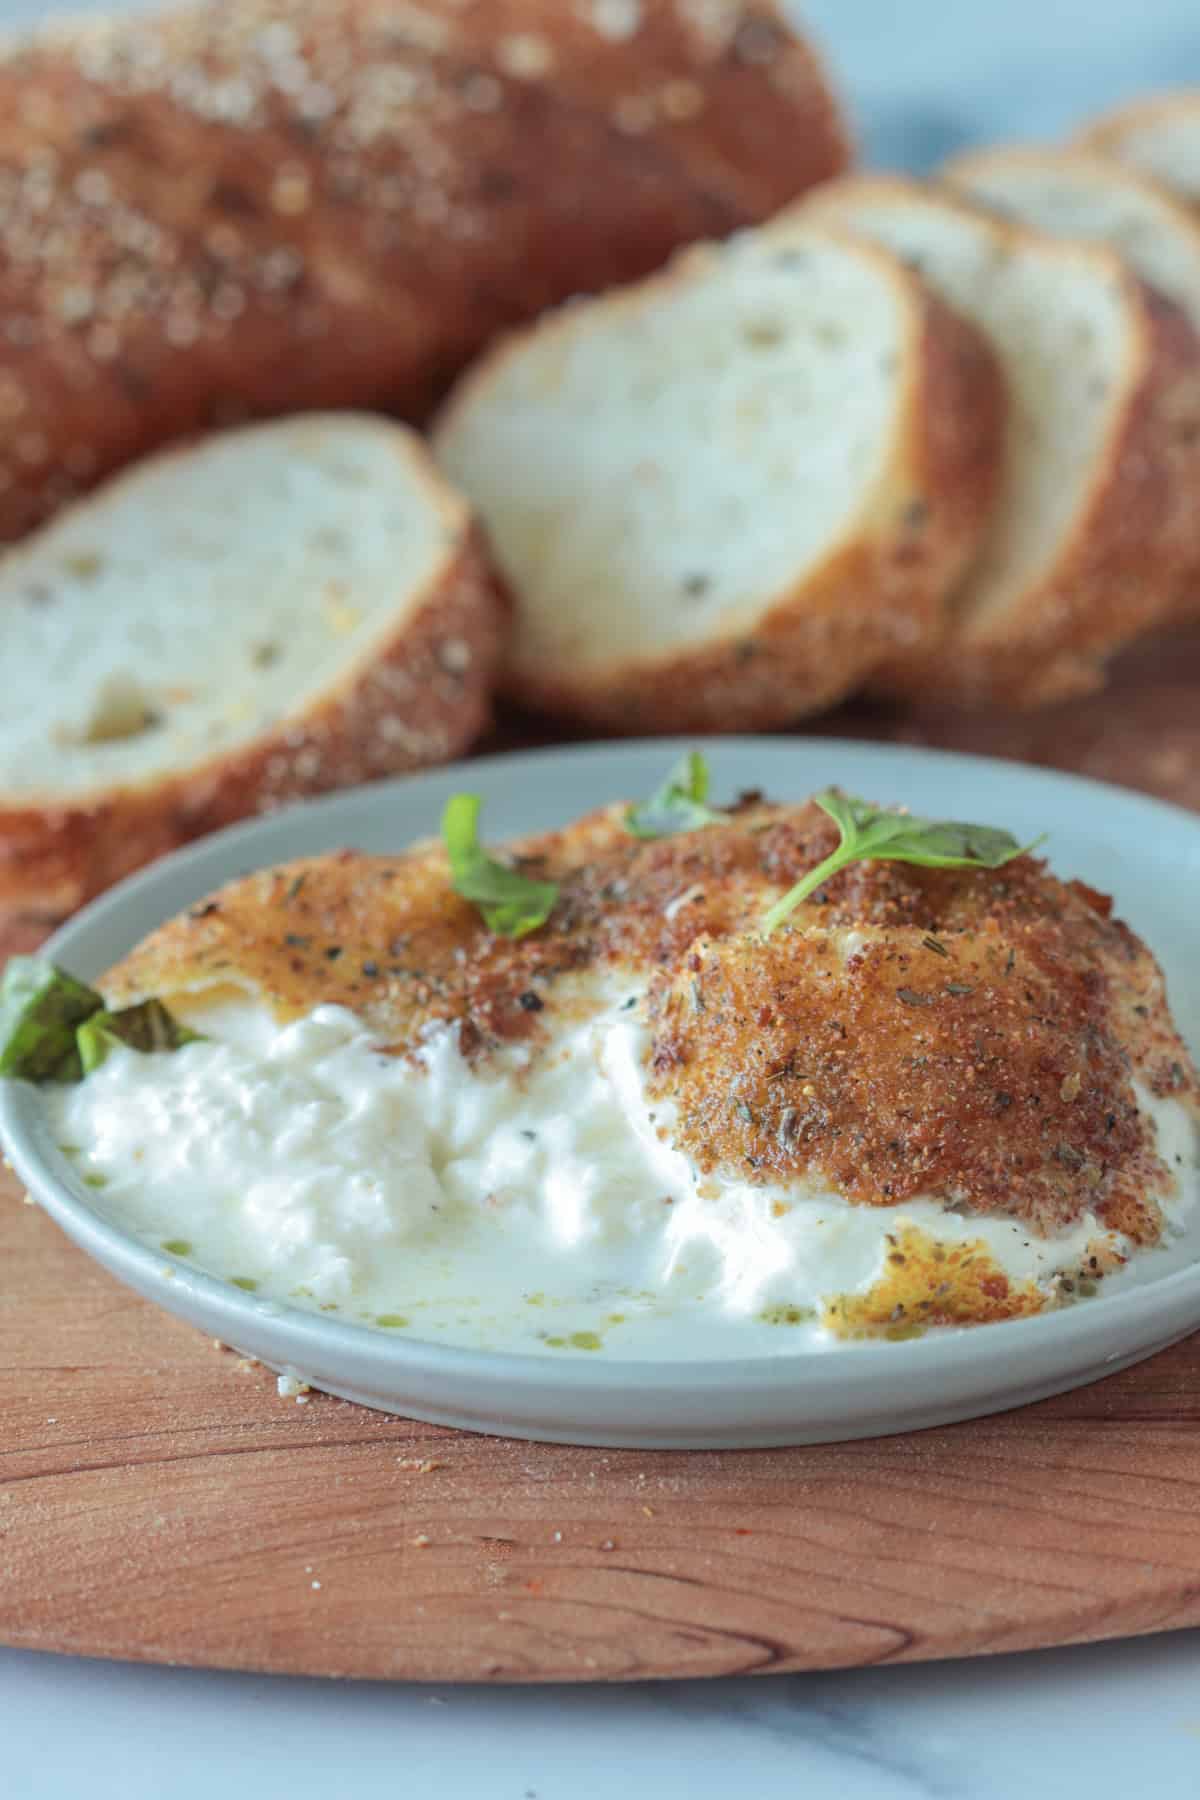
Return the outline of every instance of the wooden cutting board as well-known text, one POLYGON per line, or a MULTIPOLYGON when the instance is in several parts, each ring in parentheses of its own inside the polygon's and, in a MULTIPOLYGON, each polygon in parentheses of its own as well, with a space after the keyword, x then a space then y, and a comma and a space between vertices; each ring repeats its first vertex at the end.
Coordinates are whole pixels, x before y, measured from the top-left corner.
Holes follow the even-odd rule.
MULTIPOLYGON (((384 1416, 315 1393, 303 1405, 277 1396, 274 1378, 137 1299, 88 1262, 6 1178, 0 1180, 0 1642, 111 1657, 299 1673, 450 1680, 586 1680, 792 1670, 1020 1649, 1200 1624, 1200 1337, 1090 1389, 977 1423, 866 1443, 745 1454, 609 1452, 488 1439, 384 1416)), ((819 729, 968 748, 1085 770, 1200 808, 1200 633, 1140 653, 1107 696, 1023 720, 976 722, 848 708, 819 729)), ((529 741, 529 727, 510 722, 500 742, 529 741)))

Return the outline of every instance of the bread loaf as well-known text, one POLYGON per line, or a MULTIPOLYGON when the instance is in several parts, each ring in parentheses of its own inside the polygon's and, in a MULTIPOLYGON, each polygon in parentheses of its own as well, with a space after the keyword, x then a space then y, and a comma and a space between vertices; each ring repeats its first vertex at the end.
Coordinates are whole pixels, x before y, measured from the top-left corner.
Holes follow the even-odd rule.
POLYGON ((73 493, 157 446, 208 426, 311 408, 368 406, 419 420, 449 381, 495 332, 571 295, 642 275, 680 244, 765 215, 846 161, 844 129, 820 69, 769 0, 213 0, 178 14, 53 25, 0 59, 0 541, 20 535, 73 493))

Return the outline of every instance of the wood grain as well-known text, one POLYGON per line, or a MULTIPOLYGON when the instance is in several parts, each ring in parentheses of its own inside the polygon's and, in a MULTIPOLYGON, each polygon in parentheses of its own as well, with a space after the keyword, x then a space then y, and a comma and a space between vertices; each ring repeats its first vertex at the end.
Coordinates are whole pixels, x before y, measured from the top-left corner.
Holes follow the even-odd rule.
POLYGON ((449 1680, 580 1680, 801 1669, 1007 1650, 1200 1623, 1200 1345, 1195 1340, 1109 1381, 1049 1403, 978 1423, 868 1443, 749 1454, 606 1452, 497 1440, 406 1422, 316 1394, 304 1405, 278 1398, 273 1378, 137 1299, 92 1265, 37 1208, 21 1206, 9 1183, 4 1189, 5 1296, 0 1317, 0 1638, 11 1644, 121 1658, 305 1673, 449 1680))
POLYGON ((1114 669, 1109 686, 1086 698, 1027 713, 972 717, 931 706, 907 713, 858 701, 815 724, 817 734, 893 740, 900 743, 1017 760, 1142 790, 1187 808, 1200 810, 1200 626, 1188 631, 1144 642, 1131 649, 1114 669))
MULTIPOLYGON (((0 1182, 0 1642, 138 1660, 321 1674, 448 1680, 590 1680, 793 1670, 1021 1649, 1200 1624, 1200 1338, 1079 1393, 976 1423, 867 1443, 746 1454, 607 1452, 488 1439, 392 1418, 317 1394, 302 1405, 278 1398, 274 1378, 143 1303, 96 1268, 2 1177, 0 1182)), ((1109 695, 1025 718, 977 722, 934 713, 901 719, 860 705, 822 722, 821 731, 942 744, 1085 770, 1200 808, 1200 632, 1138 653, 1109 695)), ((28 948, 39 935, 31 924, 0 948, 28 948)), ((501 742, 530 741, 530 726, 511 721, 501 742)))

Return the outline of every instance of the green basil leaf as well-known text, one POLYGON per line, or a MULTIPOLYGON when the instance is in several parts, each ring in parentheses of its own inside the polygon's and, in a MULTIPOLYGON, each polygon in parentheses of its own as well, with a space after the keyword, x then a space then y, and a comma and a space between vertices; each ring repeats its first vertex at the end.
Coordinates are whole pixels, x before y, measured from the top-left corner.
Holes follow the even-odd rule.
POLYGON ((918 866, 996 868, 1038 847, 1043 838, 1022 846, 1014 835, 1003 829, 960 822, 928 820, 905 812, 875 808, 860 798, 831 787, 814 798, 838 826, 841 841, 837 849, 791 888, 764 916, 763 931, 768 936, 805 899, 840 869, 858 861, 902 861, 918 866))
POLYGON ((453 890, 476 906, 490 931, 499 936, 518 939, 539 928, 548 919, 558 899, 558 884, 534 878, 489 856, 478 842, 478 823, 481 804, 479 796, 465 793, 452 796, 442 814, 442 835, 449 858, 453 890))
POLYGON ((16 956, 8 961, 0 987, 0 1075, 35 1082, 78 1079, 80 1074, 76 1052, 76 1028, 105 1005, 100 994, 47 960, 29 956, 16 956))
POLYGON ((102 995, 43 958, 17 957, 9 960, 0 988, 0 1075, 42 1083, 75 1083, 99 1066, 112 1048, 121 1043, 140 1051, 174 1050, 200 1036, 177 1021, 161 1001, 152 999, 113 1013, 106 1008, 102 995))
POLYGON ((660 786, 647 802, 629 807, 625 817, 625 827, 630 834, 643 839, 652 839, 700 829, 725 822, 726 814, 707 805, 710 777, 706 758, 698 751, 690 751, 677 763, 660 786))
POLYGON ((103 1009, 77 1027, 76 1040, 83 1076, 87 1075, 100 1066, 114 1048, 124 1046, 143 1053, 175 1050, 187 1043, 199 1041, 201 1035, 178 1022, 161 1001, 152 999, 113 1013, 103 1009))

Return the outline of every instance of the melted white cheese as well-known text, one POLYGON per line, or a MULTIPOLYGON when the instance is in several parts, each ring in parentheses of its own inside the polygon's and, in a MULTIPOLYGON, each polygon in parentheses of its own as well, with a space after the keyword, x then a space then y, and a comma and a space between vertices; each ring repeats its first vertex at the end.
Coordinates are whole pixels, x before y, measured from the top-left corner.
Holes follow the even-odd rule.
MULTIPOLYGON (((424 1337, 494 1347, 683 1357, 780 1352, 836 1342, 815 1319, 828 1297, 867 1288, 883 1271, 888 1234, 913 1223, 946 1243, 981 1240, 1011 1278, 1044 1281, 1077 1268, 1091 1239, 1127 1247, 1089 1214, 1061 1238, 1041 1239, 1013 1218, 963 1218, 926 1199, 884 1209, 853 1205, 833 1194, 699 1176, 672 1143, 670 1110, 651 1108, 643 1088, 646 1034, 633 988, 604 995, 591 1015, 560 1024, 552 1051, 506 1050, 476 1070, 460 1055, 452 1029, 435 1030, 414 1059, 382 1055, 355 1014, 330 1006, 283 1027, 249 1004, 193 1017, 209 1037, 169 1055, 116 1050, 84 1083, 47 1092, 57 1136, 90 1189, 89 1201, 166 1253, 237 1281, 261 1294, 424 1337), (782 1331, 762 1315, 783 1312, 800 1327, 782 1331)), ((1181 1233, 1198 1194, 1196 1130, 1181 1104, 1138 1094, 1158 1125, 1160 1150, 1179 1176, 1168 1217, 1181 1233)))

